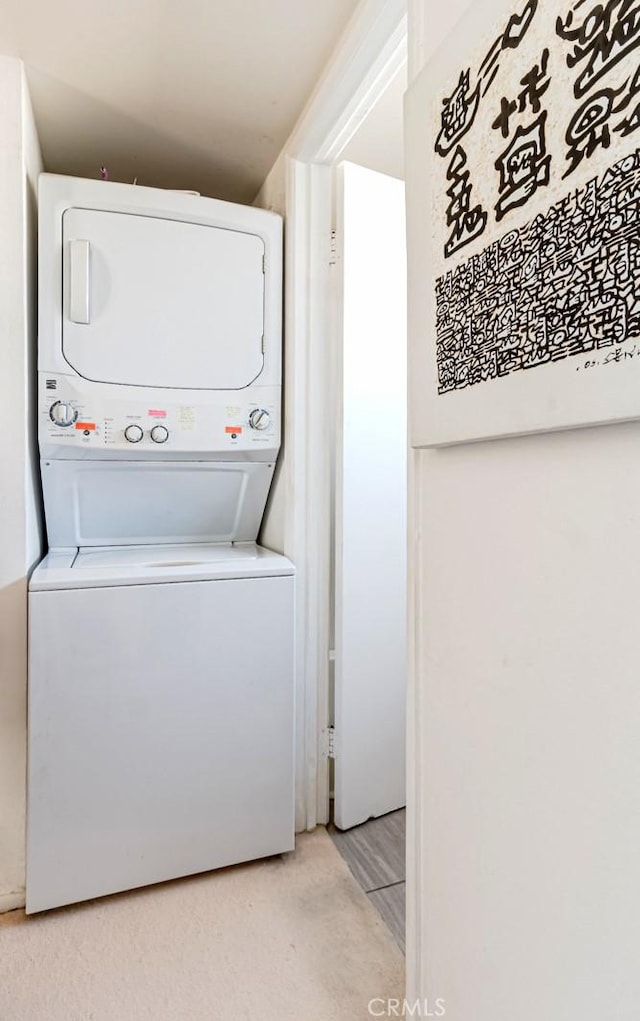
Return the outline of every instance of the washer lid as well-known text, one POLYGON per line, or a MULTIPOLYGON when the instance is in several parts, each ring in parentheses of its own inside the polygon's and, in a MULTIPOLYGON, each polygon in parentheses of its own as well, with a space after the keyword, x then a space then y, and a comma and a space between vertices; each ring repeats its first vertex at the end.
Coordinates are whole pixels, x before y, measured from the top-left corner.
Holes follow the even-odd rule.
POLYGON ((72 208, 63 213, 63 314, 62 347, 64 358, 79 375, 91 381, 158 388, 199 389, 242 389, 254 381, 263 370, 264 296, 264 241, 255 234, 151 216, 72 208))
POLYGON ((237 565, 240 560, 258 560, 258 548, 253 543, 242 546, 234 546, 230 544, 178 544, 95 548, 91 547, 81 547, 72 566, 72 570, 93 570, 97 568, 119 569, 123 567, 130 567, 154 569, 163 571, 175 568, 227 563, 237 565))
POLYGON ((252 580, 293 575, 295 570, 291 562, 284 557, 251 543, 237 545, 201 544, 152 545, 137 547, 82 548, 78 550, 52 550, 33 573, 29 586, 30 592, 129 586, 137 585, 243 579, 252 580))

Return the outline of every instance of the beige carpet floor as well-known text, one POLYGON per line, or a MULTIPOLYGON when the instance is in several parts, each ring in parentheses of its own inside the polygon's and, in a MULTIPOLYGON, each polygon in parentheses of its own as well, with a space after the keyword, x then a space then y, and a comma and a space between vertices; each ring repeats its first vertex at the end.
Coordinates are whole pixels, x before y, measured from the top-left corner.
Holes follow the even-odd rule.
POLYGON ((367 1003, 375 997, 404 997, 404 960, 394 940, 356 882, 324 829, 300 836, 295 854, 160 885, 30 917, 19 911, 0 916, 0 1020, 7 1021, 228 1021, 370 1021, 367 1003))

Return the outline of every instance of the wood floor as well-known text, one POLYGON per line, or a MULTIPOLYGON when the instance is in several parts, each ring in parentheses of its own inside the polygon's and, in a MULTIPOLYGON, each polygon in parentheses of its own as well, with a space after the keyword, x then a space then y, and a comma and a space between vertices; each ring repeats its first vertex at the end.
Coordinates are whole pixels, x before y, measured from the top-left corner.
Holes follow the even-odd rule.
POLYGON ((342 832, 331 826, 328 831, 355 877, 387 924, 403 951, 405 946, 405 810, 403 809, 377 819, 371 820, 351 830, 342 832))

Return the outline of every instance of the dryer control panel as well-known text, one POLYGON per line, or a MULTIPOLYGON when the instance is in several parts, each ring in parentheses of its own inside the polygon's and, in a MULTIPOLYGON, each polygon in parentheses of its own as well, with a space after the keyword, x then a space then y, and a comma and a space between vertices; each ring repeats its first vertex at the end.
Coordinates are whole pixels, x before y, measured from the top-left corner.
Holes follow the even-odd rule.
POLYGON ((62 376, 43 374, 40 379, 40 407, 39 438, 43 457, 96 458, 126 455, 128 459, 195 459, 272 460, 280 444, 280 389, 276 387, 251 387, 249 392, 237 391, 216 392, 152 391, 141 387, 137 400, 132 394, 132 388, 101 387, 62 376), (126 394, 115 393, 126 389, 126 394))

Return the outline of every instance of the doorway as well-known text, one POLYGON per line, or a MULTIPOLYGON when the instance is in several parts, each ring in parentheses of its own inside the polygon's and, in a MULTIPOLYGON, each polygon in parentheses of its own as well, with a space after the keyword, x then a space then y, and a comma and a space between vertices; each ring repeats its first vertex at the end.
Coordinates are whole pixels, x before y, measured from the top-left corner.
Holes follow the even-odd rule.
POLYGON ((357 880, 404 950, 405 908, 405 759, 407 643, 406 608, 407 491, 406 258, 402 139, 402 97, 406 84, 406 68, 401 67, 344 152, 359 162, 341 162, 333 171, 331 290, 334 299, 331 464, 332 521, 331 636, 329 707, 332 740, 330 762, 331 834, 357 880))
MULTIPOLYGON (((336 303, 333 291, 338 238, 332 231, 336 207, 334 182, 337 165, 347 157, 363 162, 360 152, 348 151, 349 143, 360 144, 372 130, 372 111, 383 112, 386 104, 395 105, 397 146, 402 160, 402 97, 407 60, 407 0, 385 0, 363 8, 342 39, 313 97, 258 197, 258 203, 285 213, 285 444, 269 522, 279 524, 272 537, 265 534, 265 543, 282 549, 295 561, 297 572, 297 764, 296 815, 298 831, 329 823, 331 815, 334 738, 340 745, 341 737, 334 729, 334 671, 340 656, 334 626, 334 525, 335 369, 336 303)), ((390 154, 393 129, 388 124, 376 133, 381 157, 390 154)), ((372 806, 359 816, 359 821, 386 811, 383 806, 372 806)), ((414 868, 410 838, 408 861, 414 868)))

